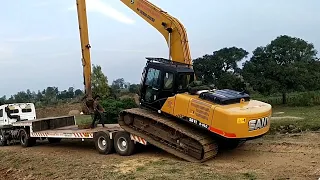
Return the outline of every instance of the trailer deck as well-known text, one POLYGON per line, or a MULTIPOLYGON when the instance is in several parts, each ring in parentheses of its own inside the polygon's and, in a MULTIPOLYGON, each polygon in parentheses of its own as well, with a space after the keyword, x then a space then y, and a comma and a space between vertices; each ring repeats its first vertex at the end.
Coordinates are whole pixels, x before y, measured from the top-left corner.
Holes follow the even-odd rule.
POLYGON ((5 137, 5 143, 8 139, 11 140, 20 140, 20 144, 24 147, 30 147, 35 144, 37 139, 41 139, 45 138, 51 143, 57 143, 61 141, 61 139, 81 139, 83 142, 85 139, 94 140, 95 146, 99 153, 104 154, 108 154, 114 152, 111 150, 115 149, 118 154, 123 155, 131 155, 134 151, 136 142, 147 146, 148 142, 146 140, 134 134, 129 133, 125 131, 121 128, 119 124, 105 124, 104 128, 101 124, 94 128, 80 128, 76 123, 75 116, 63 116, 59 117, 52 117, 28 120, 24 121, 19 121, 12 124, 11 128, 2 133, 7 133, 5 137))
POLYGON ((96 127, 91 129, 79 129, 77 125, 75 125, 67 126, 49 130, 38 131, 36 132, 31 132, 30 135, 32 137, 43 137, 62 138, 93 138, 93 134, 100 131, 107 132, 111 135, 115 132, 120 131, 122 131, 122 128, 117 124, 105 124, 105 127, 99 126, 96 127))

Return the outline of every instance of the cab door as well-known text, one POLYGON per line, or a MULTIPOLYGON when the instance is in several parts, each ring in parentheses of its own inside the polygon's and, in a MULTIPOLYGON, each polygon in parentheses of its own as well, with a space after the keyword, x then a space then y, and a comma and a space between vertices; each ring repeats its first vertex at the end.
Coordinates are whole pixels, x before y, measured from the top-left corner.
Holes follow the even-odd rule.
POLYGON ((4 110, 2 107, 0 110, 0 126, 6 125, 5 124, 5 115, 4 110))
POLYGON ((152 108, 159 109, 160 107, 158 102, 157 101, 159 98, 159 94, 161 91, 161 70, 156 68, 150 67, 149 67, 146 72, 144 83, 141 90, 141 94, 142 104, 152 108))

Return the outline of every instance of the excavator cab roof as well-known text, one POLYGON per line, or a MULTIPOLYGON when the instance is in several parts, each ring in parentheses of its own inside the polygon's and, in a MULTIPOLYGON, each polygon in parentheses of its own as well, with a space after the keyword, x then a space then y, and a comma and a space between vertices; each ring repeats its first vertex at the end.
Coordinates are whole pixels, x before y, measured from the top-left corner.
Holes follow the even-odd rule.
POLYGON ((174 71, 180 73, 194 73, 194 71, 189 65, 172 61, 168 59, 163 58, 159 58, 147 57, 147 66, 150 67, 155 67, 163 69, 170 71, 174 71))

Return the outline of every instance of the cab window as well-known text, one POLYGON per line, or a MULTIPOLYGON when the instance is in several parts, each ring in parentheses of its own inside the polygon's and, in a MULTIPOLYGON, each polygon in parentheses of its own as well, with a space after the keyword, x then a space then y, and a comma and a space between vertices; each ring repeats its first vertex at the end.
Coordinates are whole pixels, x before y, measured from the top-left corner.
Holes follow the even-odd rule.
POLYGON ((19 113, 19 109, 16 109, 8 111, 11 113, 9 114, 19 113))
POLYGON ((172 88, 173 86, 173 77, 174 77, 173 73, 166 72, 164 78, 164 89, 167 90, 172 88))
POLYGON ((32 112, 32 109, 30 108, 24 108, 23 110, 22 108, 22 113, 25 113, 32 112))
POLYGON ((3 109, 0 109, 0 117, 3 117, 3 109))
POLYGON ((193 80, 193 76, 192 74, 188 74, 182 73, 184 74, 179 74, 178 79, 178 90, 186 90, 188 86, 193 80))
POLYGON ((145 84, 151 87, 158 88, 160 88, 160 70, 152 68, 149 68, 148 70, 147 79, 146 77, 146 82, 145 84))

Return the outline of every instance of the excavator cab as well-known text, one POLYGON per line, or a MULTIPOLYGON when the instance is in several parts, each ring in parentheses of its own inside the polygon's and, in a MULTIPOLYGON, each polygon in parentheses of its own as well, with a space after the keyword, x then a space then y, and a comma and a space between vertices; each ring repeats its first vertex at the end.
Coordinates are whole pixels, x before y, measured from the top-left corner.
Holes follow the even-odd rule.
POLYGON ((183 93, 188 91, 188 84, 194 81, 194 72, 192 68, 185 64, 176 63, 164 58, 147 58, 147 63, 142 74, 141 86, 140 93, 140 101, 142 106, 157 110, 161 109, 168 97, 171 97, 178 93, 183 93))

